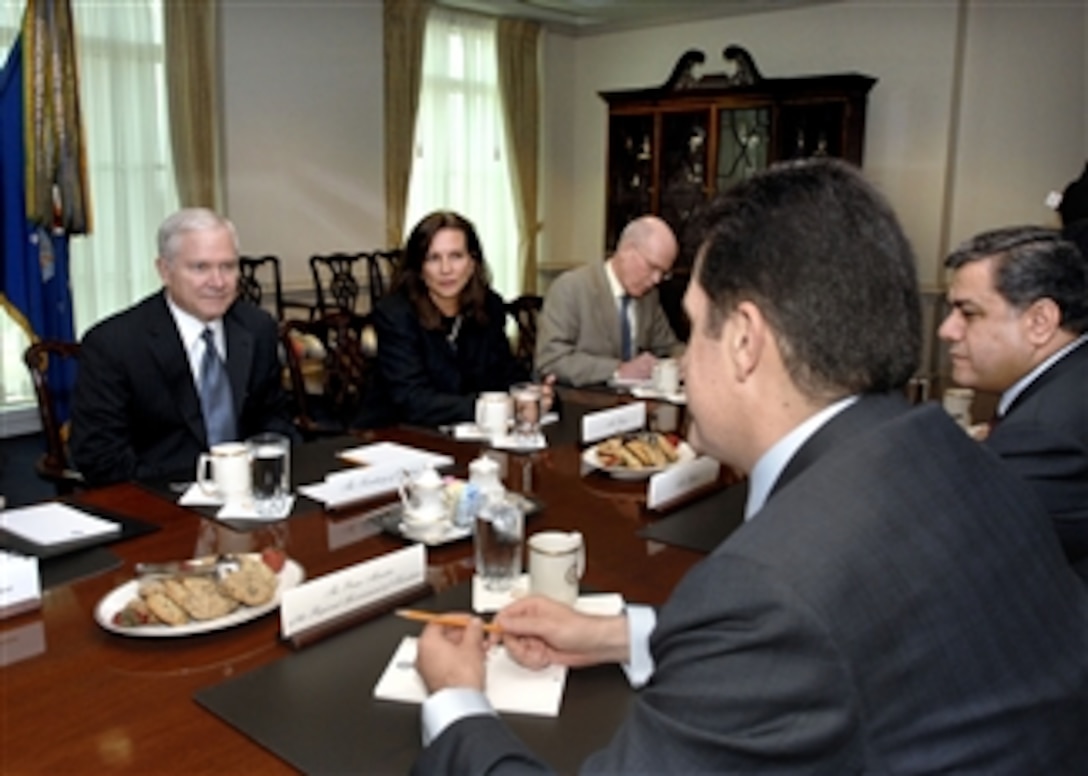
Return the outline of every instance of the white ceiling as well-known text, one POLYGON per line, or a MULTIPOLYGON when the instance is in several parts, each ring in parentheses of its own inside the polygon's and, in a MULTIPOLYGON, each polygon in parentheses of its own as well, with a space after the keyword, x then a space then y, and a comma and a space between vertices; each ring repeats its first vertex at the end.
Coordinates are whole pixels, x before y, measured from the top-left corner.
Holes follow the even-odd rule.
POLYGON ((572 35, 589 35, 656 25, 763 12, 805 5, 814 5, 837 0, 436 0, 437 5, 499 16, 507 16, 535 20, 556 31, 572 35))

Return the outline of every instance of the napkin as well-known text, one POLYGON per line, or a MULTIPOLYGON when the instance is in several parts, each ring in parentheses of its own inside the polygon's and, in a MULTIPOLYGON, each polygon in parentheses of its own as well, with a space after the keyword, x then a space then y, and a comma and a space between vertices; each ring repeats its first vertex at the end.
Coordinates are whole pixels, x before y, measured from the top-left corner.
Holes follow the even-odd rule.
POLYGON ((682 390, 671 393, 662 392, 656 389, 652 387, 635 387, 631 389, 631 394, 637 398, 661 400, 676 404, 686 404, 686 393, 682 390))
POLYGON ((494 438, 491 442, 492 447, 498 449, 522 451, 533 450, 540 450, 545 449, 547 445, 547 441, 544 435, 539 432, 533 436, 509 434, 494 438))
MULTIPOLYGON (((555 665, 536 671, 519 666, 501 645, 490 648, 486 658, 486 697, 497 711, 554 717, 558 715, 564 690, 567 668, 555 665)), ((424 684, 414 667, 417 653, 417 638, 405 636, 402 640, 374 689, 374 698, 411 703, 422 703, 427 696, 424 684)))
POLYGON ((287 496, 279 509, 267 514, 259 514, 256 509, 255 502, 251 500, 241 503, 225 504, 217 514, 217 519, 225 519, 255 521, 271 521, 285 519, 291 512, 295 500, 295 496, 287 496))
POLYGON ((192 483, 179 499, 178 504, 185 506, 219 506, 223 504, 222 500, 219 496, 207 492, 201 487, 199 483, 192 483))

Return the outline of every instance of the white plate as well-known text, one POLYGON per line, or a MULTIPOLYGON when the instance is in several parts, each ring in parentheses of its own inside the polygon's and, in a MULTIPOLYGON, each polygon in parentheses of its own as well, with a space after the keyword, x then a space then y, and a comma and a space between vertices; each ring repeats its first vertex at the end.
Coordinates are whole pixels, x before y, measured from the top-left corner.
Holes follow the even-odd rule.
POLYGON ((617 479, 630 480, 637 480, 646 479, 655 474, 665 470, 674 465, 692 460, 696 457, 695 452, 687 442, 681 440, 677 446, 678 460, 665 466, 636 469, 625 467, 607 467, 603 465, 597 455, 596 446, 590 447, 583 451, 582 456, 583 462, 593 468, 604 472, 617 479))
POLYGON ((108 631, 122 635, 136 637, 165 638, 182 637, 212 632, 233 627, 260 617, 278 608, 283 592, 300 584, 304 578, 303 568, 296 562, 288 559, 278 575, 279 583, 273 598, 267 603, 257 607, 241 606, 229 615, 209 621, 193 621, 181 626, 147 625, 128 627, 113 624, 113 616, 138 596, 139 580, 131 580, 116 588, 101 599, 95 610, 95 618, 99 625, 108 631))

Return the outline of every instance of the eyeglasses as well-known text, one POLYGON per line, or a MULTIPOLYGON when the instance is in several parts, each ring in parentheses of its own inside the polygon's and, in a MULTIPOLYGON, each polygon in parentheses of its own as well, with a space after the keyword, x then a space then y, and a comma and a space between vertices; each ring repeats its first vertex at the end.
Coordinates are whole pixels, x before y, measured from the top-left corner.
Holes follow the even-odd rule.
POLYGON ((660 283, 671 278, 672 274, 671 269, 662 267, 653 262, 640 250, 636 248, 636 251, 640 257, 652 274, 657 276, 656 282, 660 283))

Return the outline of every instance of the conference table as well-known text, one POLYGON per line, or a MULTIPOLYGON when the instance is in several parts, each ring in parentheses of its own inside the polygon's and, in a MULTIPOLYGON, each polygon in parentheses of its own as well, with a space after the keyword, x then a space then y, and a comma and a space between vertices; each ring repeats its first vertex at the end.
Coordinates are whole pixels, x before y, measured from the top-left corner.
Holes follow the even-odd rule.
MULTIPOLYGON (((408 546, 404 538, 378 529, 368 516, 377 501, 334 512, 300 496, 289 519, 239 532, 178 503, 168 490, 145 483, 126 483, 78 493, 71 502, 90 511, 132 519, 144 532, 94 550, 112 559, 108 568, 52 584, 43 592, 42 609, 0 621, 2 723, 0 727, 0 770, 4 773, 286 773, 337 769, 277 756, 261 735, 247 735, 207 708, 223 691, 254 677, 262 678, 241 700, 243 713, 302 714, 309 703, 328 717, 312 730, 299 733, 312 754, 354 737, 365 754, 385 738, 396 739, 389 750, 363 759, 354 772, 404 772, 418 749, 418 706, 371 701, 372 676, 389 658, 388 639, 418 632, 419 626, 386 614, 301 650, 282 640, 275 613, 226 630, 182 638, 131 638, 108 632, 94 621, 95 605, 114 588, 132 579, 136 562, 184 559, 201 552, 279 545, 313 579, 408 546), (365 720, 329 709, 338 705, 275 684, 274 677, 300 666, 320 649, 358 651, 358 665, 339 666, 335 679, 346 705, 365 703, 365 720)), ((664 517, 646 508, 646 483, 616 480, 587 468, 581 456, 578 420, 584 412, 627 400, 605 392, 564 392, 562 420, 548 429, 548 448, 530 453, 495 453, 505 468, 505 486, 541 502, 542 509, 526 521, 527 534, 546 529, 580 530, 586 539, 587 563, 583 589, 621 593, 626 600, 659 605, 703 553, 639 536, 639 532, 664 517)), ((451 455, 456 463, 448 472, 465 477, 468 462, 488 449, 479 442, 461 442, 437 430, 396 427, 345 438, 328 439, 296 447, 293 471, 296 482, 308 482, 343 464, 334 456, 337 450, 382 439, 451 455)), ((583 749, 605 744, 625 705, 607 698, 630 692, 615 666, 587 670, 585 682, 572 671, 567 692, 583 699, 583 713, 600 724, 582 725, 583 749), (617 707, 602 714, 593 703, 617 707)), ((443 605, 462 603, 473 572, 471 540, 427 548, 427 579, 443 605)), ((683 408, 649 403, 651 422, 683 423, 683 408)), ((528 737, 547 742, 556 721, 524 721, 528 737)), ((583 753, 568 753, 570 768, 583 753)))

